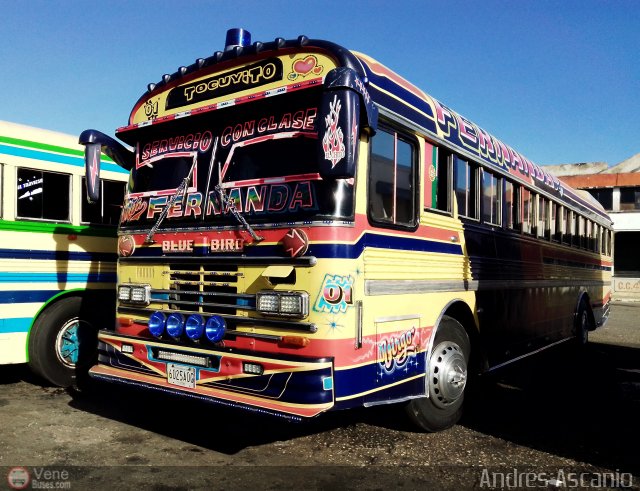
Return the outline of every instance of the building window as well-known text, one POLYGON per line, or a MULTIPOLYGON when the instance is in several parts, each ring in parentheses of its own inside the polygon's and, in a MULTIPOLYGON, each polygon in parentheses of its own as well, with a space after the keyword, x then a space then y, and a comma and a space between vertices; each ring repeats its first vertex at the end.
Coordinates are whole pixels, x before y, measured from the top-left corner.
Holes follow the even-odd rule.
POLYGON ((16 185, 17 195, 17 217, 24 218, 58 221, 70 221, 70 185, 71 175, 24 168, 18 168, 16 185))
POLYGON ((126 184, 122 182, 106 180, 101 180, 101 187, 100 200, 95 203, 89 203, 84 198, 86 195, 86 178, 82 177, 82 195, 81 222, 86 223, 109 225, 118 225, 124 198, 126 184))
POLYGON ((394 131, 380 129, 372 140, 371 149, 369 179, 369 208, 370 218, 374 221, 395 225, 415 226, 416 220, 416 156, 415 146, 408 138, 394 131))
POLYGON ((476 193, 477 183, 477 168, 472 164, 457 156, 454 156, 454 190, 458 211, 458 215, 476 219, 478 218, 477 191, 476 193))
POLYGON ((607 211, 611 211, 613 208, 613 188, 603 188, 601 189, 586 189, 603 207, 607 211))
POLYGON ((640 187, 620 187, 620 211, 625 211, 640 210, 640 187))

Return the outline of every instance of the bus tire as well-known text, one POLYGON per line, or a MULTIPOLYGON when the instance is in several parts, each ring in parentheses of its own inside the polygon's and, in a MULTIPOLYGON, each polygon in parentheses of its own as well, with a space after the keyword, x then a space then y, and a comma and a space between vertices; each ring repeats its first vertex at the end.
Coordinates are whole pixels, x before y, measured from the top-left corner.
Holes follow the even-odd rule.
POLYGON ((468 335, 461 324, 457 320, 444 315, 438 327, 429 360, 427 371, 429 397, 423 397, 411 400, 406 406, 406 410, 410 418, 417 426, 426 431, 433 432, 440 431, 454 426, 461 418, 470 357, 470 343, 468 335))
POLYGON ((68 297, 60 300, 49 306, 37 317, 30 331, 28 344, 29 356, 29 364, 32 371, 52 384, 61 387, 69 387, 77 384, 89 367, 94 358, 97 351, 97 333, 95 329, 95 323, 89 321, 83 313, 83 299, 79 297, 68 297))
POLYGON ((577 312, 575 322, 575 345, 578 347, 583 347, 587 346, 588 342, 589 331, 592 330, 591 321, 587 305, 584 299, 580 301, 580 303, 577 312))

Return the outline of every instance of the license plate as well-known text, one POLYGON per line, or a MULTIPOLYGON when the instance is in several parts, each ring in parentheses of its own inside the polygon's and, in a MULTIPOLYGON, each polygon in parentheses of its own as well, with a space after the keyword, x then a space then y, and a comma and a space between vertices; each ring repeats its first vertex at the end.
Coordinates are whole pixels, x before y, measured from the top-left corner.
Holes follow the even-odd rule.
POLYGON ((189 388, 195 389, 196 385, 196 368, 169 363, 167 365, 167 380, 169 384, 189 388))

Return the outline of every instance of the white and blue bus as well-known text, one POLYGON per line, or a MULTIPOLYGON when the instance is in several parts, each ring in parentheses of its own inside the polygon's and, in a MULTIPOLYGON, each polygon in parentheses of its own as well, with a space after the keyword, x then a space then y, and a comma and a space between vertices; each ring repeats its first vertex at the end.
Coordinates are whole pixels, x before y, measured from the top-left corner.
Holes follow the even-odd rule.
MULTIPOLYGON (((128 175, 105 156, 102 164, 101 201, 90 205, 84 198, 86 185, 83 164, 83 149, 72 136, 7 122, 0 121, 0 289, 0 364, 28 363, 33 371, 55 385, 68 386, 74 383, 77 364, 82 361, 81 343, 95 344, 95 333, 89 328, 96 316, 106 312, 113 303, 113 289, 115 284, 116 232, 128 175)), ((90 349, 85 352, 90 354, 96 350, 90 349)))

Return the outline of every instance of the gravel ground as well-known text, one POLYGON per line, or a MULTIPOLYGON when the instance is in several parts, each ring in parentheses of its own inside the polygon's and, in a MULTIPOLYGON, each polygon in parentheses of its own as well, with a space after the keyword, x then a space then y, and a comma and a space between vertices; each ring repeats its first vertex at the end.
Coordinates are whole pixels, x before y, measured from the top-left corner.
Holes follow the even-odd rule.
POLYGON ((31 479, 26 488, 87 489, 119 488, 124 489, 296 489, 462 489, 543 487, 624 488, 640 489, 640 321, 640 305, 616 304, 608 326, 590 335, 590 346, 578 356, 562 346, 522 362, 484 381, 461 423, 448 431, 430 435, 415 431, 396 407, 381 407, 328 414, 304 424, 287 423, 189 401, 184 401, 98 384, 90 392, 80 393, 45 386, 23 366, 0 366, 0 469, 7 477, 0 485, 19 483, 25 469, 31 479))

